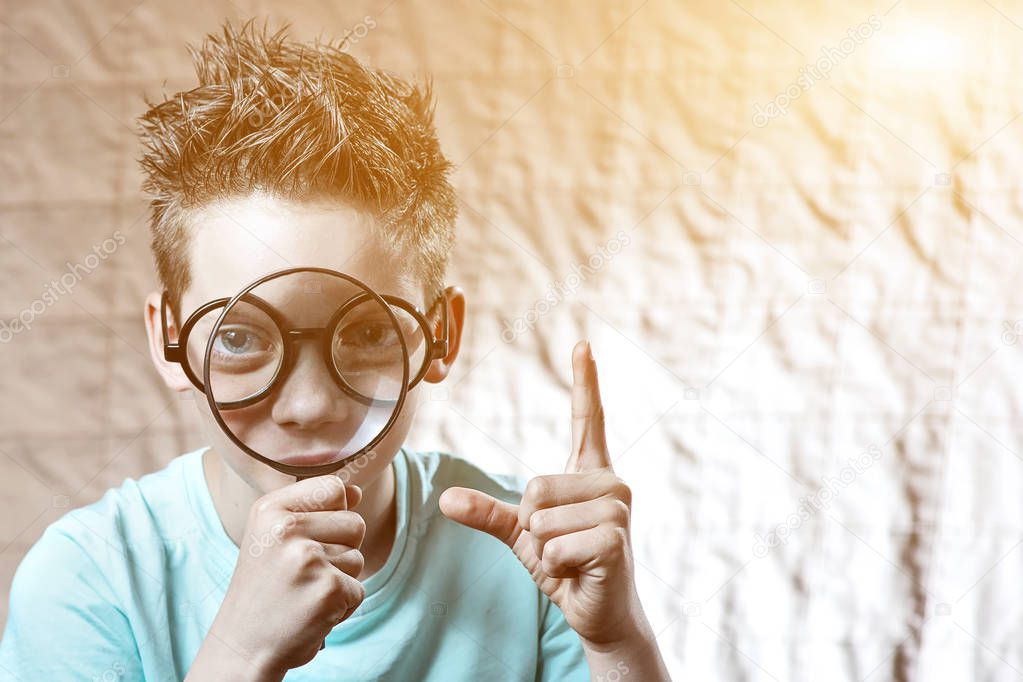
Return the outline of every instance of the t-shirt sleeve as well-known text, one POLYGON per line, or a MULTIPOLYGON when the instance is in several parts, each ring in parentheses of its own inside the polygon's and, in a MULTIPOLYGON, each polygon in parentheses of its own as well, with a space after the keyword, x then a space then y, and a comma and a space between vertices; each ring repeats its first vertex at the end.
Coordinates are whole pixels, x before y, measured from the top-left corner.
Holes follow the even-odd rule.
POLYGON ((28 552, 17 569, 10 592, 8 620, 0 646, 0 680, 66 680, 75 679, 118 680, 143 679, 143 672, 132 630, 127 618, 117 605, 99 567, 71 536, 51 526, 28 552))
POLYGON ((589 668, 578 635, 567 623, 562 612, 555 603, 549 602, 543 622, 543 627, 540 636, 540 652, 536 679, 540 682, 564 681, 569 682, 589 682, 590 678, 589 668))

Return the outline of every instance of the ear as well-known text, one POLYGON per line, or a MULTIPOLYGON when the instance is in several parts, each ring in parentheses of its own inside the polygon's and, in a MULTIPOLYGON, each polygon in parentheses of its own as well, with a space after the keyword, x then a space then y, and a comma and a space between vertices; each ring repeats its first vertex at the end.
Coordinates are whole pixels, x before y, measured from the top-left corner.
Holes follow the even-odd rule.
MULTIPOLYGON (((164 347, 161 322, 161 293, 155 290, 147 296, 145 303, 144 317, 148 337, 150 354, 155 367, 168 387, 173 391, 182 392, 195 388, 185 374, 180 364, 168 361, 164 357, 164 347)), ((178 331, 177 324, 168 309, 168 336, 171 342, 176 342, 178 338, 178 331)))
MULTIPOLYGON (((433 361, 424 377, 425 382, 438 383, 446 378, 457 357, 460 347, 460 341, 464 325, 466 306, 465 294, 459 286, 452 286, 445 289, 444 305, 448 306, 448 353, 444 358, 433 361)), ((435 338, 440 336, 442 329, 442 322, 439 314, 434 329, 435 338)))

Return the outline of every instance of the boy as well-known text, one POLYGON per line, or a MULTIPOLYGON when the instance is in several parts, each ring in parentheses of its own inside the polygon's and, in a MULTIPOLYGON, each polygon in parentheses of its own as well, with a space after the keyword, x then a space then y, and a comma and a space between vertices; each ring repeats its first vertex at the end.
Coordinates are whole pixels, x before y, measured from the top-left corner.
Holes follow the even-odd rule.
MULTIPOLYGON (((298 481, 245 454, 217 427, 203 394, 164 350, 163 292, 150 293, 144 317, 155 367, 172 391, 194 394, 209 447, 179 456, 164 469, 110 491, 101 499, 54 522, 20 564, 11 590, 9 620, 0 649, 0 676, 24 680, 96 679, 201 680, 493 680, 668 679, 635 589, 629 535, 630 490, 610 471, 595 366, 587 343, 573 350, 572 449, 565 474, 536 477, 524 487, 510 477, 486 474, 463 459, 437 452, 415 453, 403 448, 420 392, 413 390, 385 439, 337 473, 298 481)), ((430 362, 424 381, 442 382, 457 358, 465 316, 465 294, 442 284, 456 217, 455 199, 431 121, 430 93, 361 64, 334 46, 297 44, 247 23, 239 32, 228 26, 193 52, 200 86, 155 105, 142 116, 144 189, 152 195, 152 247, 169 309, 165 328, 172 343, 189 314, 211 300, 231 296, 259 276, 293 266, 321 267, 352 274, 374 289, 417 303, 438 335, 441 308, 447 306, 447 354, 430 362)), ((304 348, 252 434, 264 447, 309 454, 326 448, 339 428, 338 389, 304 348)))

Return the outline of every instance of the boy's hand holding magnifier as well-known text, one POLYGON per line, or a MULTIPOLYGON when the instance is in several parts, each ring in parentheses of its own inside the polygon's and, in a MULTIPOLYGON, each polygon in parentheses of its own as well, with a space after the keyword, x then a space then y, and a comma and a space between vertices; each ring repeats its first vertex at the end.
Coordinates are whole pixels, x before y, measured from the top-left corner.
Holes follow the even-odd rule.
POLYGON ((519 505, 509 504, 472 489, 456 487, 447 489, 440 498, 441 511, 450 519, 489 534, 505 543, 529 572, 540 589, 562 610, 566 620, 581 638, 593 679, 604 679, 605 673, 625 666, 640 680, 670 680, 636 591, 630 533, 631 491, 614 473, 605 438, 603 409, 599 393, 595 362, 588 343, 580 341, 573 350, 572 447, 564 474, 538 476, 529 481, 519 505))
POLYGON ((326 475, 303 480, 265 495, 250 511, 245 537, 231 582, 210 632, 232 655, 226 656, 211 652, 209 658, 233 664, 239 654, 249 660, 255 670, 265 672, 259 679, 280 679, 287 670, 307 663, 316 655, 331 628, 349 617, 363 601, 366 589, 357 578, 365 562, 360 548, 367 528, 361 516, 353 511, 361 499, 360 487, 346 483, 343 476, 326 475), (259 604, 268 617, 253 617, 252 604, 259 604))

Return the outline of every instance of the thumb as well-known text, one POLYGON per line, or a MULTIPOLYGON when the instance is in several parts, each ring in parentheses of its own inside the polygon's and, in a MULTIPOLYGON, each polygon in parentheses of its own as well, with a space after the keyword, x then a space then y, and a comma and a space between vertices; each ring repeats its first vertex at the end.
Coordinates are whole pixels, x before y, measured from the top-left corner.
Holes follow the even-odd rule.
POLYGON ((439 506, 441 511, 447 518, 477 530, 483 531, 500 540, 511 548, 522 529, 518 526, 518 507, 500 500, 480 491, 462 487, 452 487, 445 490, 439 498, 439 506))

